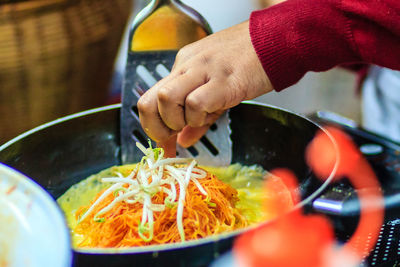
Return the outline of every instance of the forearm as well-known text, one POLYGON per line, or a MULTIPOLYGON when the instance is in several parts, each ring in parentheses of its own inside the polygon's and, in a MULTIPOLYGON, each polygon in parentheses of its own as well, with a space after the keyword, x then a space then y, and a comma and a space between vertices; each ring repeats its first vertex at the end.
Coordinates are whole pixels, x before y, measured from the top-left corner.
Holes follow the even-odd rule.
POLYGON ((250 32, 253 45, 266 72, 275 89, 279 91, 295 83, 308 71, 323 71, 340 64, 361 62, 375 64, 395 69, 400 69, 400 0, 387 0, 383 1, 373 0, 289 0, 265 10, 253 12, 250 19, 250 32))

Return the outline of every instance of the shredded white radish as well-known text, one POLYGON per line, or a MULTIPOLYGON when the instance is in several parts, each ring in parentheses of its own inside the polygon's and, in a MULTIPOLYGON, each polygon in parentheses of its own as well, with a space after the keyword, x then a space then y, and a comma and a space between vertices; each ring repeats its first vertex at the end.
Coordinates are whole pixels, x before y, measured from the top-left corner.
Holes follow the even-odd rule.
POLYGON ((106 190, 84 214, 79 218, 78 223, 82 221, 92 212, 95 207, 96 206, 106 197, 111 193, 118 189, 122 187, 122 184, 120 183, 116 183, 118 184, 115 184, 106 190))
POLYGON ((123 201, 129 204, 140 203, 143 205, 143 209, 142 216, 139 228, 139 236, 146 241, 151 241, 153 237, 154 217, 154 212, 161 212, 171 205, 177 205, 177 226, 182 241, 186 241, 183 226, 183 213, 185 202, 187 187, 192 180, 202 194, 207 196, 207 193, 197 180, 207 177, 206 171, 194 167, 198 164, 194 159, 186 158, 164 158, 164 153, 163 149, 155 148, 145 148, 141 143, 136 143, 137 147, 144 153, 143 159, 129 175, 125 177, 120 173, 116 173, 116 177, 107 177, 102 179, 102 182, 113 183, 92 205, 82 216, 77 223, 82 221, 93 212, 94 208, 106 197, 113 192, 116 195, 113 201, 94 215, 94 220, 103 220, 98 217, 109 211, 119 202, 123 201), (164 204, 158 204, 152 203, 152 196, 161 191, 165 192, 167 196, 164 204), (177 196, 176 186, 179 185, 179 196, 177 196), (182 164, 190 164, 186 167, 180 166, 182 164))

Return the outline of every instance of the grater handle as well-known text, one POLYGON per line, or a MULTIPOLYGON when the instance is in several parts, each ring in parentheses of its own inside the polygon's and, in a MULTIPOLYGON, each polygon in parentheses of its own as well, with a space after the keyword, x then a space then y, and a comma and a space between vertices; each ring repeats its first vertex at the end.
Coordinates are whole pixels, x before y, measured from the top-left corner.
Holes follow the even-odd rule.
POLYGON ((131 29, 129 39, 128 52, 152 51, 177 50, 188 44, 201 39, 213 32, 207 22, 197 11, 177 0, 154 0, 135 16, 131 29))

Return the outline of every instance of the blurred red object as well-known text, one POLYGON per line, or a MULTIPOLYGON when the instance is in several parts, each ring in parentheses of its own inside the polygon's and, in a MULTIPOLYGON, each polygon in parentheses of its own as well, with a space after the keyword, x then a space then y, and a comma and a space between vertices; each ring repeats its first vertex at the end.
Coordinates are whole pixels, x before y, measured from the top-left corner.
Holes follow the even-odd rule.
POLYGON ((347 177, 357 192, 361 207, 359 224, 355 232, 348 242, 343 246, 341 252, 348 255, 352 254, 361 260, 367 256, 370 251, 374 246, 379 235, 379 230, 383 223, 384 209, 384 204, 380 185, 376 176, 373 170, 349 136, 339 129, 332 127, 325 128, 336 141, 336 146, 329 140, 329 136, 320 131, 307 148, 306 157, 308 163, 317 176, 324 177, 328 168, 332 168, 333 164, 334 150, 339 156, 339 162, 336 174, 336 178, 347 177))
MULTIPOLYGON (((356 266, 367 256, 369 251, 375 245, 383 219, 383 200, 378 181, 372 169, 348 136, 340 130, 327 127, 328 134, 322 131, 318 133, 307 149, 306 158, 308 163, 318 177, 327 177, 333 168, 337 168, 336 177, 340 178, 346 176, 357 190, 361 206, 360 221, 356 231, 348 242, 340 247, 336 242, 333 229, 328 219, 321 215, 303 215, 301 207, 283 215, 285 208, 278 218, 255 229, 239 237, 236 241, 234 247, 234 255, 240 266, 272 266, 277 267, 310 266, 314 267, 325 266, 356 266), (364 246, 369 244, 366 252, 364 246), (331 142, 333 137, 336 143, 331 142)), ((297 179, 290 171, 280 169, 273 172, 275 176, 279 176, 292 193, 294 203, 299 203, 300 197, 294 193, 297 186, 297 179)), ((274 192, 266 209, 272 209, 278 212, 282 207, 279 192, 274 192)))
MULTIPOLYGON (((274 210, 277 216, 281 215, 282 217, 271 222, 246 234, 242 235, 235 244, 234 249, 235 256, 239 262, 239 266, 272 266, 276 267, 299 266, 322 266, 322 255, 314 252, 319 251, 326 247, 329 248, 334 242, 334 235, 333 230, 328 220, 320 215, 304 216, 299 208, 283 216, 282 216, 286 211, 284 206, 282 210, 282 201, 279 190, 272 192, 269 190, 278 188, 265 185, 268 194, 271 196, 265 207, 268 212, 274 210)), ((281 169, 273 171, 273 174, 281 179, 292 194, 294 204, 297 204, 300 200, 299 196, 295 192, 297 185, 296 177, 288 170, 281 169)))

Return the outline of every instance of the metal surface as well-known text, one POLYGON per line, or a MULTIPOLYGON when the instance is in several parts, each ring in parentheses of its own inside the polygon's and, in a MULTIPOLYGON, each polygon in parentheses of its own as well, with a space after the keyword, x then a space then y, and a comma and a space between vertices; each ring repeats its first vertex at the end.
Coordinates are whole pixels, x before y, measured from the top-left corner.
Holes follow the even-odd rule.
MULTIPOLYGON (((400 219, 393 219, 385 222, 381 227, 379 232, 379 236, 376 244, 372 250, 370 251, 367 250, 368 244, 360 242, 357 243, 357 247, 360 251, 364 250, 365 259, 362 261, 358 267, 369 267, 373 266, 382 267, 391 267, 400 266, 400 219)), ((338 237, 342 242, 346 242, 350 237, 352 233, 345 234, 341 232, 338 237)), ((369 236, 373 234, 370 232, 369 236)))
POLYGON ((148 137, 141 126, 137 107, 137 103, 140 97, 159 80, 166 76, 170 72, 176 55, 176 51, 162 51, 158 52, 146 52, 128 53, 128 55, 122 92, 121 125, 121 137, 122 163, 127 163, 140 162, 141 155, 140 151, 134 143, 139 142, 146 146, 148 137))
POLYGON ((397 219, 390 221, 383 225, 380 230, 380 233, 377 244, 374 249, 374 250, 370 252, 369 256, 362 264, 362 266, 389 266, 393 267, 396 266, 400 266, 400 260, 399 256, 400 252, 400 219, 397 219))
MULTIPOLYGON (((0 161, 12 166, 35 180, 56 198, 65 192, 72 185, 92 174, 114 165, 121 164, 120 151, 119 119, 120 105, 113 105, 69 116, 36 128, 12 140, 0 147, 0 161)), ((304 153, 307 145, 320 128, 309 120, 290 112, 270 106, 251 103, 243 103, 231 109, 229 116, 231 121, 232 135, 232 162, 248 165, 258 164, 267 170, 279 167, 290 168, 299 178, 299 190, 303 200, 315 198, 327 185, 329 181, 323 184, 319 179, 315 178, 304 161, 304 153)), ((137 248, 129 248, 121 250, 103 249, 74 252, 74 266, 206 266, 221 254, 229 250, 235 237, 246 229, 238 231, 185 243, 137 248)))

